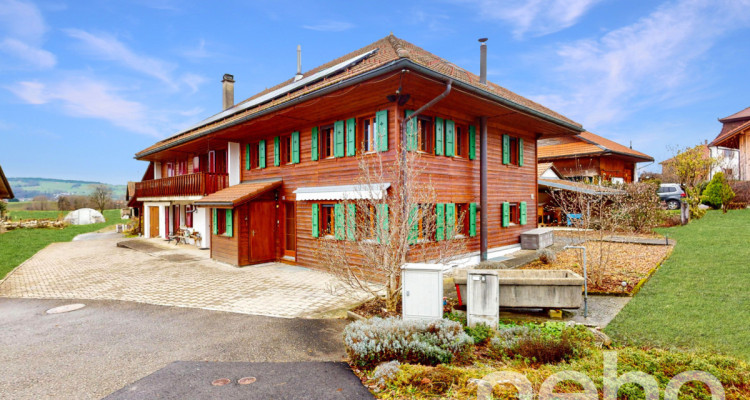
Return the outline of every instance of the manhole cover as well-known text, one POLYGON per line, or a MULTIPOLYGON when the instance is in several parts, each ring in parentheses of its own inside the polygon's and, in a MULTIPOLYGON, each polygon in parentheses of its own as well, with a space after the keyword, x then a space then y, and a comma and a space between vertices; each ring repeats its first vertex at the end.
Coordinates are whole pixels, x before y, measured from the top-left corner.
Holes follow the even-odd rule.
POLYGON ((254 383, 257 379, 254 377, 246 377, 239 379, 238 383, 241 385, 245 385, 254 383))
POLYGON ((220 378, 222 379, 217 379, 211 382, 212 385, 215 386, 223 386, 230 383, 231 381, 230 379, 226 378, 220 378))
POLYGON ((57 314, 69 312, 77 310, 82 308, 85 307, 85 304, 75 303, 77 304, 71 304, 57 307, 50 309, 45 312, 48 314, 57 314))

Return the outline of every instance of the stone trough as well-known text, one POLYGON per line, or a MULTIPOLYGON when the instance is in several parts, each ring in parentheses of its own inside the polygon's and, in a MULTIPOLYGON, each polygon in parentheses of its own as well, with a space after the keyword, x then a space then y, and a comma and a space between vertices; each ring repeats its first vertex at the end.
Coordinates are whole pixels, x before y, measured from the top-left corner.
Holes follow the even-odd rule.
MULTIPOLYGON (((580 308, 583 303, 583 292, 584 278, 569 270, 514 270, 497 270, 499 285, 499 295, 500 307, 513 308, 562 309, 573 309, 580 308)), ((457 270, 454 279, 459 297, 459 305, 466 294, 467 270, 457 270)))

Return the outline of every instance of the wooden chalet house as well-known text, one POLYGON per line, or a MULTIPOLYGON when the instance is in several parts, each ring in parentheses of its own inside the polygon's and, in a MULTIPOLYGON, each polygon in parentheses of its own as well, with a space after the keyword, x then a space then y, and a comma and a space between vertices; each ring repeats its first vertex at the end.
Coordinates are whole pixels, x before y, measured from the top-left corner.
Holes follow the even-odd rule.
MULTIPOLYGON (((537 143, 538 138, 567 137, 581 133, 581 126, 557 113, 490 82, 420 48, 391 35, 369 45, 262 92, 234 106, 232 76, 224 76, 225 110, 136 154, 136 158, 150 163, 143 180, 137 183, 134 201, 142 205, 145 237, 163 236, 181 226, 191 226, 203 234, 203 246, 210 248, 212 258, 238 266, 280 260, 311 267, 319 266, 315 252, 319 240, 344 240, 340 227, 343 223, 342 200, 357 194, 358 157, 381 157, 387 164, 399 155, 403 119, 441 94, 445 97, 416 116, 416 127, 407 133, 428 165, 427 173, 438 191, 437 215, 449 219, 466 209, 469 222, 465 229, 472 253, 519 243, 520 233, 536 227, 537 143), (480 208, 482 136, 486 142, 486 209, 480 208)), ((390 182, 383 182, 367 193, 383 193, 390 190, 390 182)))
POLYGON ((722 129, 715 139, 708 145, 712 147, 730 149, 737 149, 739 154, 738 167, 738 173, 729 173, 740 180, 750 180, 750 107, 745 109, 734 114, 718 120, 722 123, 722 129))
POLYGON ((552 163, 558 172, 566 179, 592 181, 611 181, 615 183, 633 182, 636 178, 637 162, 654 162, 652 157, 615 142, 589 132, 582 132, 578 135, 555 138, 542 138, 538 143, 538 161, 545 163, 552 163))

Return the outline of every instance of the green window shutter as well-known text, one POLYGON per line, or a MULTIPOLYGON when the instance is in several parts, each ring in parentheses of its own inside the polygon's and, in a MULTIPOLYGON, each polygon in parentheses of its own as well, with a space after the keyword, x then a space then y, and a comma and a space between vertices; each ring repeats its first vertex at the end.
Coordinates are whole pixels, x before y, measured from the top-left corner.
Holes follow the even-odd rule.
POLYGON ((455 225, 456 211, 456 207, 454 203, 447 203, 446 206, 445 217, 446 221, 445 225, 446 231, 446 239, 452 239, 455 234, 455 225))
POLYGON ((229 237, 233 237, 233 210, 229 209, 227 209, 225 215, 226 225, 225 236, 229 237))
POLYGON ((477 210, 477 203, 470 203, 470 213, 469 218, 470 226, 469 233, 471 237, 475 237, 476 235, 477 210))
POLYGON ((215 235, 219 234, 218 233, 218 226, 217 209, 213 208, 215 209, 212 209, 212 233, 215 235))
POLYGON ((274 166, 280 166, 280 138, 281 137, 277 136, 274 139, 274 166))
POLYGON ((334 157, 344 157, 344 120, 340 121, 336 121, 334 124, 334 157))
POLYGON ((381 110, 376 113, 376 129, 377 131, 376 136, 377 144, 377 148, 379 152, 383 152, 388 151, 388 110, 381 110))
POLYGON ((506 165, 510 163, 510 139, 509 135, 504 134, 502 137, 502 163, 506 165))
POLYGON ((319 156, 318 141, 319 134, 318 133, 318 127, 313 127, 312 129, 311 142, 311 158, 313 161, 317 161, 319 156))
POLYGON ((346 205, 346 215, 347 235, 347 239, 351 241, 356 240, 356 214, 355 216, 356 210, 356 205, 351 203, 346 205))
POLYGON ((419 221, 418 220, 418 205, 413 205, 410 210, 408 217, 409 230, 408 239, 408 243, 411 245, 416 244, 418 240, 419 221))
POLYGON ((339 203, 334 205, 334 214, 335 222, 334 220, 335 228, 335 238, 338 240, 344 240, 345 228, 344 205, 339 203))
POLYGON ((319 204, 315 203, 312 206, 311 218, 312 224, 312 236, 317 238, 318 236, 319 238, 319 204))
POLYGON ((382 243, 384 239, 386 243, 388 242, 389 228, 389 209, 388 204, 378 204, 376 210, 377 230, 376 234, 378 243, 382 243))
POLYGON ((356 156, 356 122, 355 118, 351 118, 346 121, 346 156, 356 156))
POLYGON ((436 205, 436 240, 441 241, 445 239, 445 204, 440 203, 436 205))
POLYGON ((292 154, 291 161, 294 165, 300 162, 300 132, 296 131, 292 133, 291 140, 292 154))
POLYGON ((435 155, 443 155, 444 151, 444 119, 437 117, 435 119, 435 155))
POLYGON ((476 127, 472 125, 470 126, 469 127, 469 159, 472 160, 476 159, 476 127))
POLYGON ((261 140, 259 141, 258 150, 259 155, 258 153, 259 158, 258 160, 259 168, 261 168, 262 169, 266 167, 266 142, 265 140, 261 140))
POLYGON ((510 223, 510 203, 508 202, 503 202, 502 205, 502 227, 508 227, 510 223))
POLYGON ((251 160, 250 151, 251 147, 250 144, 246 144, 245 154, 246 170, 250 170, 251 168, 251 160))
MULTIPOLYGON (((409 121, 406 128, 406 141, 407 141, 406 145, 408 151, 417 151, 417 119, 415 118, 409 121)), ((413 114, 413 110, 405 110, 405 116, 408 117, 413 114)))
POLYGON ((519 166, 523 166, 523 152, 524 148, 523 144, 523 140, 524 139, 520 138, 518 140, 518 164, 519 166))
POLYGON ((455 156, 455 122, 451 120, 445 120, 445 155, 451 157, 455 156))
POLYGON ((520 225, 526 225, 527 223, 527 203, 525 202, 521 202, 519 208, 519 219, 520 225))

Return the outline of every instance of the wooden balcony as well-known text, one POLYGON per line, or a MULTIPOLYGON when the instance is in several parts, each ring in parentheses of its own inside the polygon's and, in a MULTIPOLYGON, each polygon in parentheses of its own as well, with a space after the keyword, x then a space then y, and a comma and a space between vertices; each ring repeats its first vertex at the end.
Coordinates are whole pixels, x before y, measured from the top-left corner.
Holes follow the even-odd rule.
POLYGON ((228 187, 228 174, 206 173, 201 172, 173 177, 136 182, 136 198, 153 197, 201 196, 208 195, 228 187))

